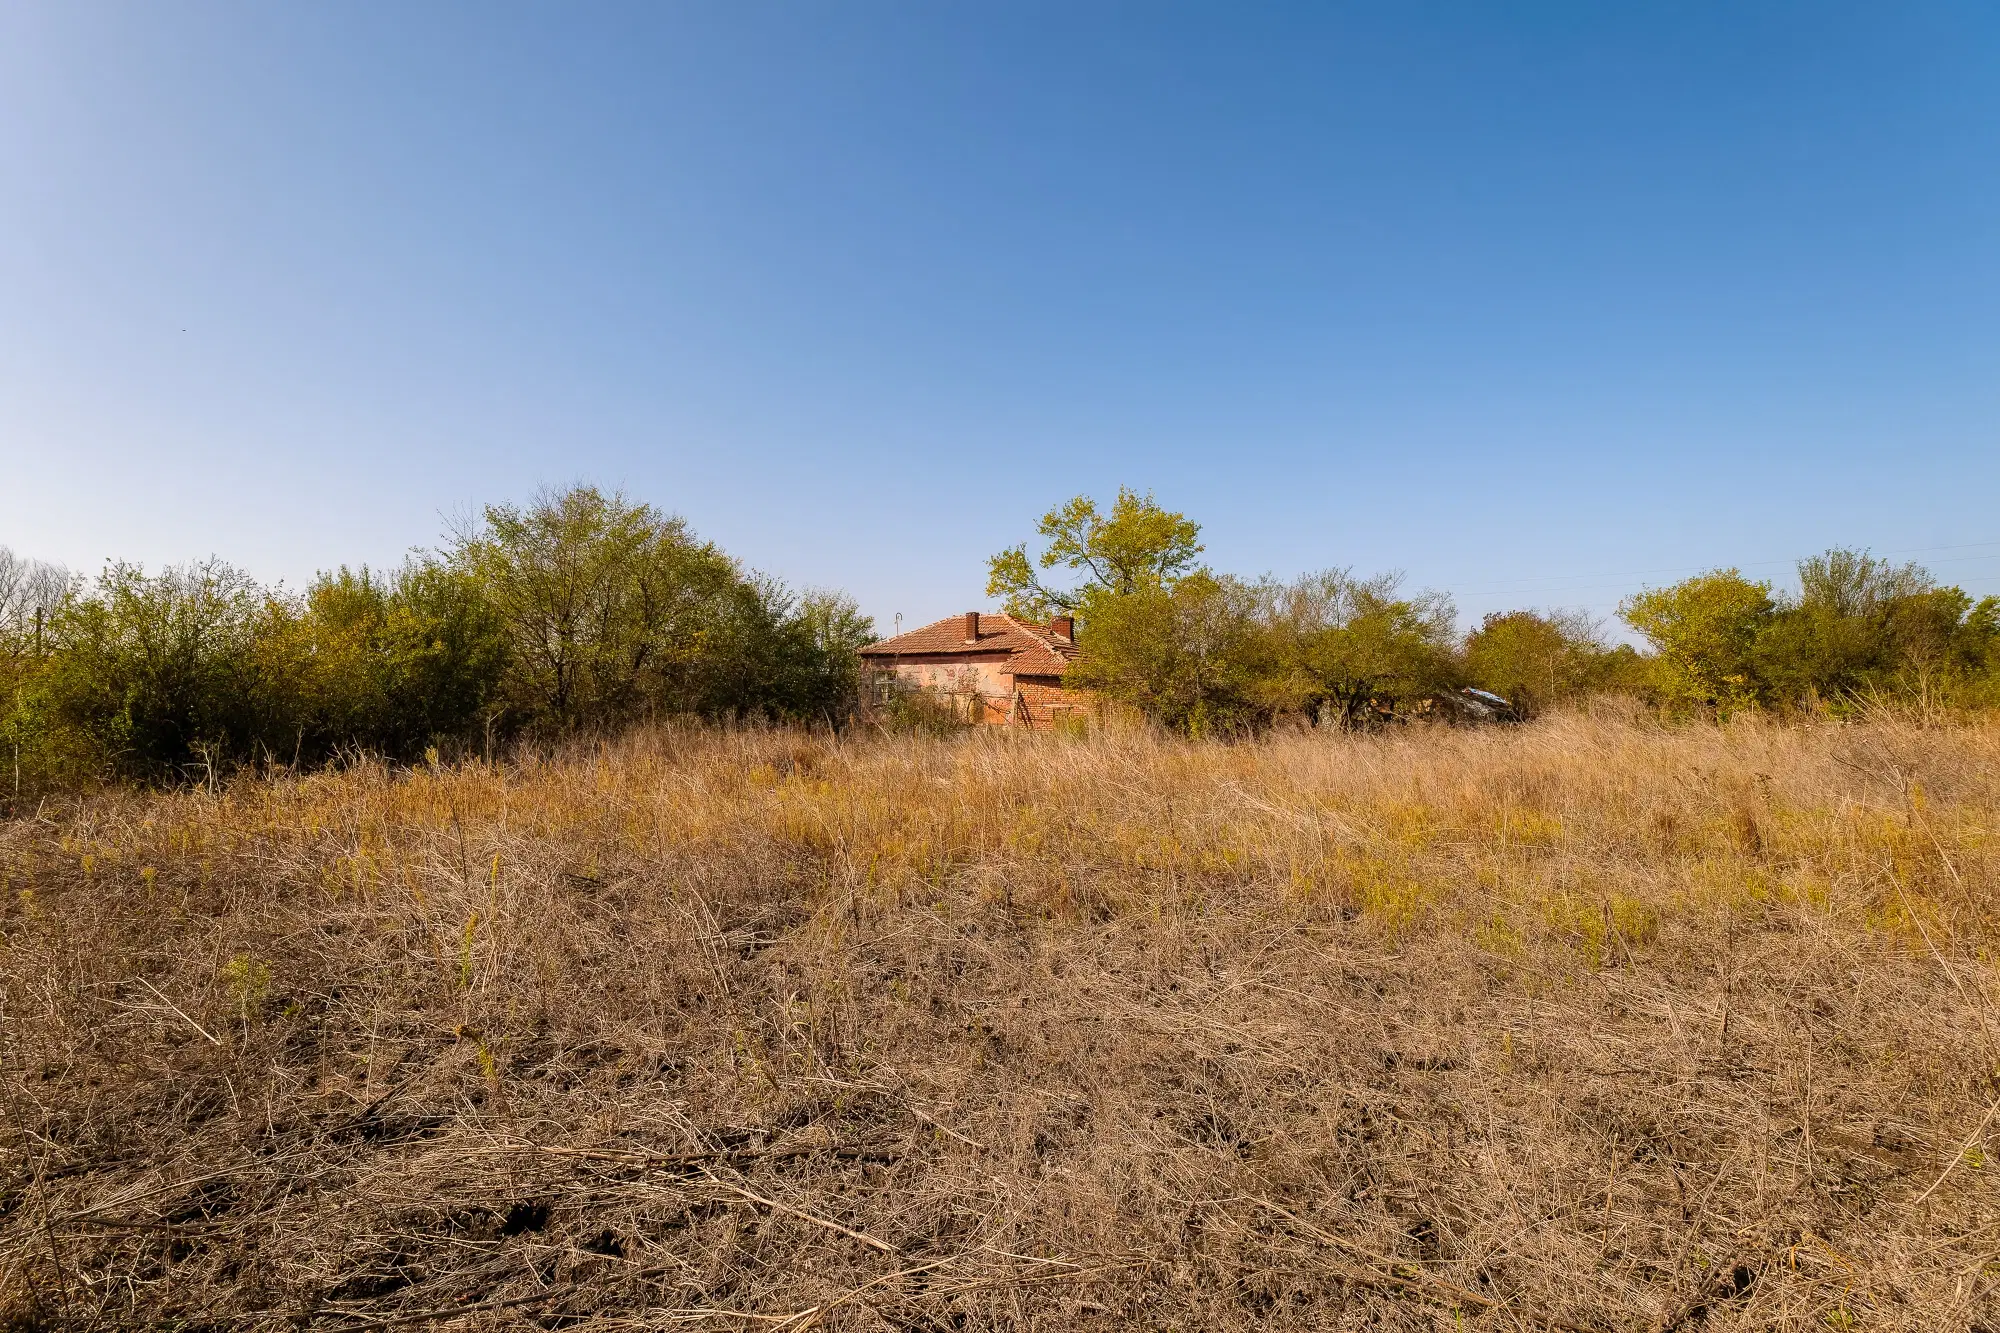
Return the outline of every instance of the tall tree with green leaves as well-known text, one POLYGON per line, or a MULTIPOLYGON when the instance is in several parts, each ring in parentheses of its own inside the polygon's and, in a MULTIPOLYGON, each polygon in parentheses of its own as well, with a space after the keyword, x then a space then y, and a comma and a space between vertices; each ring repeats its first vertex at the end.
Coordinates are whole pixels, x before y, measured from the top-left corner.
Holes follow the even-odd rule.
POLYGON ((259 736, 260 706, 257 641, 269 611, 269 597, 247 575, 217 560, 148 573, 135 564, 113 563, 90 592, 63 602, 46 626, 47 658, 31 686, 42 700, 34 712, 50 727, 70 733, 87 749, 100 773, 163 782, 200 771, 212 774, 222 762, 247 753, 259 736))
POLYGON ((464 572, 433 557, 419 556, 388 577, 365 568, 322 574, 297 601, 274 599, 257 647, 261 691, 273 698, 268 727, 283 742, 298 736, 298 753, 310 758, 357 747, 398 759, 414 758, 433 746, 453 748, 483 737, 487 724, 499 721, 495 696, 510 659, 507 628, 478 585, 464 572))
POLYGON ((1238 580, 1197 569, 1168 583, 1144 583, 1121 595, 1101 593, 1092 598, 1088 650, 1065 674, 1065 684, 1098 692, 1175 731, 1192 736, 1234 733, 1259 723, 1269 710, 1255 698, 1263 645, 1257 624, 1257 590, 1238 580))
POLYGON ((1801 562, 1799 593, 1779 597, 1776 615, 1759 639, 1755 658, 1772 696, 1785 704, 1818 701, 1840 709, 1857 697, 1915 687, 1956 686, 1983 672, 1991 639, 1972 599, 1958 588, 1939 586, 1926 570, 1913 564, 1897 565, 1863 551, 1838 547, 1801 562))
POLYGON ((824 590, 796 593, 774 578, 754 576, 740 582, 728 617, 718 621, 704 643, 698 672, 688 673, 692 692, 683 696, 681 709, 713 717, 757 717, 842 725, 857 695, 860 671, 859 649, 874 640, 873 623, 846 594, 824 590))
POLYGON ((1198 542, 1199 526, 1183 514, 1163 509, 1153 498, 1122 487, 1108 514, 1091 497, 1079 496, 1048 511, 1036 526, 1044 548, 1031 559, 1026 542, 1002 551, 990 559, 987 594, 1003 598, 1005 611, 1022 619, 1039 620, 1058 610, 1089 618, 1094 600, 1168 586, 1194 570, 1203 546, 1198 542), (1044 583, 1042 573, 1060 568, 1082 576, 1069 587, 1044 583))

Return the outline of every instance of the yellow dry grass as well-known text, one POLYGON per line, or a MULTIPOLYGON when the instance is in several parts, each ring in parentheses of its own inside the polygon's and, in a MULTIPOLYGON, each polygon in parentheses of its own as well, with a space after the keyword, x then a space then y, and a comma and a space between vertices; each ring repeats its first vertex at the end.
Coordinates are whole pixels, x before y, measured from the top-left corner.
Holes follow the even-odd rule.
POLYGON ((1663 728, 1608 714, 1513 729, 1188 745, 1148 736, 902 739, 665 729, 539 761, 400 773, 369 767, 172 794, 84 798, 1 826, 0 1314, 20 1328, 747 1328, 2000 1329, 2000 1011, 1994 1010, 2000 729, 1989 725, 1663 728))

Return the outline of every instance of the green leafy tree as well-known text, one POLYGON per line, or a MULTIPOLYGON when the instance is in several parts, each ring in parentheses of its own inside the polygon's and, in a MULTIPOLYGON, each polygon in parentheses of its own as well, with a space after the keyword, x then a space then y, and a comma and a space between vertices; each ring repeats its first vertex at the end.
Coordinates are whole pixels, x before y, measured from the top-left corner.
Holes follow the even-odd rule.
POLYGON ((1964 704, 1975 707, 2000 708, 2000 597, 1988 595, 1972 606, 1963 616, 1954 640, 1954 658, 1963 675, 1958 694, 1964 704))
POLYGON ((1921 633, 1932 616, 1910 615, 1912 601, 1930 601, 1935 588, 1928 575, 1913 565, 1896 566, 1860 551, 1836 548, 1799 564, 1800 590, 1795 596, 1780 596, 1773 617, 1759 635, 1754 660, 1768 695, 1778 702, 1838 699, 1892 674, 1913 649, 1926 656, 1925 645, 1898 642, 1897 628, 1921 633))
POLYGON ((58 726, 49 713, 51 699, 38 682, 50 659, 50 645, 47 630, 50 621, 79 590, 78 580, 62 567, 21 557, 0 545, 0 765, 0 810, 48 785, 71 781, 91 768, 95 759, 83 738, 58 726))
POLYGON ((745 717, 844 724, 857 696, 860 671, 859 649, 874 639, 873 624, 844 593, 821 591, 795 593, 773 578, 752 577, 738 585, 729 614, 719 619, 705 644, 702 688, 688 699, 693 710, 710 716, 745 717))
POLYGON ((344 568, 336 574, 320 576, 301 598, 266 592, 247 642, 249 723, 241 748, 268 762, 313 762, 339 749, 382 749, 379 727, 388 706, 381 686, 376 636, 390 593, 366 568, 356 574, 344 568))
POLYGON ((1036 526, 1045 546, 1033 559, 1025 543, 1000 552, 989 560, 988 595, 1004 598, 1005 611, 1022 619, 1041 620, 1056 609, 1086 616, 1106 595, 1121 596, 1167 586, 1194 570, 1203 547, 1198 543, 1199 526, 1180 513, 1162 509, 1152 497, 1122 487, 1108 515, 1089 497, 1079 496, 1048 511, 1036 526), (1041 573, 1060 568, 1082 576, 1074 586, 1052 586, 1042 581, 1041 573))
POLYGON ((785 670, 777 697, 787 716, 843 723, 858 697, 861 670, 860 650, 876 639, 873 620, 862 614, 853 598, 841 591, 820 589, 788 598, 779 623, 785 670))
POLYGON ((1252 642, 1254 596, 1244 584, 1197 568, 1199 526, 1181 513, 1165 510, 1148 494, 1122 487, 1108 513, 1086 495, 1050 509, 1036 525, 1043 549, 1032 558, 1025 543, 1000 552, 989 561, 988 595, 1003 597, 1007 613, 1032 622, 1059 610, 1074 616, 1088 652, 1064 676, 1068 684, 1097 691, 1175 729, 1196 734, 1242 727, 1257 708, 1247 697, 1252 677, 1245 650, 1252 642), (1068 583, 1045 583, 1043 574, 1060 569, 1074 576, 1068 583))
POLYGON ((1067 672, 1064 683, 1098 692, 1170 728, 1194 736, 1234 732, 1259 722, 1267 710, 1254 698, 1262 648, 1256 590, 1236 580, 1197 570, 1172 581, 1143 583, 1123 593, 1097 588, 1080 603, 1089 616, 1088 651, 1067 672))
POLYGON ((497 609, 465 572, 437 559, 414 559, 396 574, 373 637, 386 715, 376 730, 386 751, 410 756, 437 742, 453 739, 466 740, 499 720, 497 694, 512 657, 506 624, 497 609))
POLYGON ((1748 580, 1735 569, 1726 569, 1699 575, 1666 588, 1650 590, 1624 599, 1619 615, 1655 647, 1655 682, 1664 703, 1673 710, 1708 709, 1724 715, 1760 704, 1766 694, 1757 663, 1757 641, 1776 613, 1769 583, 1748 580))
POLYGON ((1352 728, 1381 712, 1456 684, 1455 614, 1449 599, 1435 592, 1399 597, 1400 577, 1391 574, 1358 580, 1347 570, 1328 570, 1285 584, 1266 584, 1261 594, 1269 663, 1259 693, 1273 707, 1352 728))
POLYGON ((872 638, 872 624, 840 593, 794 594, 775 581, 748 574, 674 517, 585 486, 540 496, 526 507, 495 506, 443 556, 416 556, 391 576, 345 567, 317 578, 301 595, 263 587, 218 561, 153 574, 117 563, 88 589, 0 550, 0 742, 13 770, 0 796, 11 802, 22 789, 105 776, 156 782, 218 776, 241 764, 319 762, 365 751, 403 759, 524 729, 616 726, 652 712, 844 722, 856 694, 860 648, 872 638))
POLYGON ((69 731, 105 772, 151 781, 168 780, 198 771, 212 774, 220 763, 247 752, 257 733, 256 641, 267 598, 246 575, 213 559, 148 577, 138 565, 110 565, 90 594, 67 600, 45 626, 48 657, 32 687, 39 696, 32 709, 44 727, 69 731))
POLYGON ((1604 643, 1597 625, 1581 612, 1538 613, 1522 610, 1488 614, 1466 640, 1463 666, 1469 681, 1507 699, 1527 716, 1609 685, 1630 654, 1616 655, 1604 643))
POLYGON ((398 759, 413 759, 431 747, 462 748, 484 731, 509 654, 504 624, 467 575, 432 559, 414 559, 387 579, 366 568, 322 574, 299 599, 269 593, 250 640, 251 758, 282 762, 317 762, 344 752, 367 751, 398 759))
POLYGON ((527 507, 490 506, 480 527, 462 534, 448 561, 504 625, 508 651, 498 693, 518 724, 559 729, 612 726, 649 714, 841 720, 849 710, 859 673, 858 649, 872 639, 872 626, 847 597, 829 593, 794 594, 777 581, 750 574, 712 544, 697 540, 682 520, 593 487, 541 494, 527 507))
POLYGON ((475 582, 508 629, 511 653, 502 691, 519 719, 564 728, 617 724, 654 707, 663 711, 696 710, 714 686, 709 648, 726 635, 751 600, 735 563, 711 544, 696 540, 682 520, 589 486, 541 494, 529 506, 490 505, 480 526, 462 534, 451 553, 452 563, 475 582))
POLYGON ((1959 693, 1985 673, 1992 637, 1990 608, 1985 614, 1962 589, 1938 586, 1926 570, 1912 564, 1895 565, 1862 551, 1837 548, 1801 563, 1799 594, 1780 599, 1777 613, 1758 642, 1757 663, 1771 694, 1780 702, 1827 702, 1838 708, 1858 696, 1923 687, 1959 693))

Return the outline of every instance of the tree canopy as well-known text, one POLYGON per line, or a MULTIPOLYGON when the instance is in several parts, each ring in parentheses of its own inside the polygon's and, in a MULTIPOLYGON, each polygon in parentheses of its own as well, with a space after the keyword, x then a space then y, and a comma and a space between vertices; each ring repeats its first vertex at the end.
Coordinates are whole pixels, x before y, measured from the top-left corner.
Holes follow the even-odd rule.
POLYGON ((856 691, 859 648, 873 637, 872 625, 843 593, 797 592, 746 570, 675 517, 587 486, 539 495, 525 506, 493 505, 441 553, 418 552, 394 574, 344 568, 320 576, 301 594, 264 586, 218 560, 156 572, 114 563, 91 585, 9 556, 0 560, 0 736, 19 774, 43 784, 109 776, 161 783, 253 763, 312 763, 360 751, 405 759, 521 735, 553 736, 618 727, 652 714, 843 721, 856 691))
POLYGON ((1392 573, 1359 579, 1348 570, 1327 570, 1283 584, 1266 583, 1260 601, 1262 630, 1269 643, 1269 665, 1258 692, 1271 706, 1297 712, 1314 723, 1327 719, 1349 727, 1360 724, 1371 702, 1383 706, 1451 689, 1457 684, 1455 612, 1448 598, 1436 592, 1399 596, 1401 577, 1392 573))
POLYGON ((1152 497, 1122 487, 1107 515, 1090 496, 1078 496, 1049 510, 1036 524, 1044 545, 1039 555, 1031 559, 1026 542, 1002 551, 989 560, 988 595, 1002 597, 1007 613, 1037 621, 1055 611, 1084 612, 1095 598, 1169 587, 1176 579, 1193 571, 1204 548, 1198 541, 1199 526, 1180 513, 1163 509, 1152 497), (1041 573, 1059 568, 1081 575, 1081 580, 1068 588, 1043 583, 1041 573))
POLYGON ((1748 580, 1735 570, 1714 571, 1627 598, 1620 615, 1653 645, 1652 684, 1662 703, 1672 711, 1707 711, 1722 715, 1753 707, 1848 706, 1858 699, 1914 689, 1949 689, 1967 698, 1993 689, 1996 641, 2000 641, 2000 598, 1976 602, 1958 588, 1940 586, 1919 566, 1891 564, 1862 551, 1839 547, 1799 563, 1797 592, 1774 592, 1770 584, 1748 580))

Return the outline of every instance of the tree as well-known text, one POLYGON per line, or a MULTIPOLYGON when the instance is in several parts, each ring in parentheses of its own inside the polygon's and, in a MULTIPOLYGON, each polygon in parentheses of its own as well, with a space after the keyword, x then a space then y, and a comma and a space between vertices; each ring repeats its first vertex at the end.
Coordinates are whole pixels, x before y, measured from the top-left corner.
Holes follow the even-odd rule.
POLYGON ((1772 698, 1784 703, 1824 701, 1838 705, 1856 695, 1923 682, 1934 685, 1963 680, 1983 671, 1993 634, 1970 597, 1958 588, 1938 586, 1927 571, 1913 564, 1895 565, 1862 551, 1836 548, 1799 564, 1800 592, 1778 599, 1777 611, 1757 642, 1756 662, 1772 698))
POLYGON ((843 723, 857 696, 860 672, 859 649, 874 640, 873 624, 846 594, 821 590, 797 594, 775 579, 759 576, 743 580, 735 593, 733 609, 706 641, 701 664, 703 686, 686 700, 691 710, 707 715, 843 723))
POLYGON ((1620 616, 1656 647, 1656 684, 1669 708, 1707 708, 1723 715, 1761 703, 1765 694, 1755 658, 1758 637, 1770 623, 1776 609, 1769 583, 1749 581, 1733 568, 1699 575, 1663 589, 1650 590, 1627 598, 1620 606, 1620 616))
POLYGON ((1236 580, 1197 570, 1171 582, 1143 583, 1120 595, 1101 588, 1083 604, 1089 608, 1089 650, 1065 675, 1065 683, 1101 693, 1173 729, 1194 736, 1235 731, 1259 721, 1266 711, 1253 698, 1258 672, 1257 590, 1236 580))
POLYGON ((392 576, 344 567, 318 577, 301 595, 262 586, 217 560, 149 575, 137 566, 114 564, 87 590, 60 572, 0 553, 0 747, 12 762, 8 792, 107 775, 150 782, 217 775, 241 764, 319 762, 363 751, 403 759, 534 726, 557 730, 619 725, 651 712, 844 721, 857 687, 860 647, 872 639, 872 624, 840 593, 793 594, 777 581, 754 575, 653 508, 582 487, 539 496, 526 507, 494 506, 443 555, 416 555, 392 576))
POLYGON ((1324 718, 1350 728, 1367 721, 1371 702, 1386 708, 1454 685, 1455 613, 1449 599, 1437 592, 1398 597, 1400 577, 1390 573, 1361 581, 1346 570, 1331 570, 1305 576, 1289 584, 1267 584, 1261 589, 1270 663, 1259 692, 1271 706, 1300 713, 1316 724, 1324 718))
POLYGON ((996 554, 989 562, 988 595, 1003 597, 1006 612, 1027 620, 1041 620, 1055 610, 1083 613, 1095 597, 1127 595, 1149 589, 1166 587, 1195 569, 1196 558, 1204 549, 1198 541, 1199 526, 1180 513, 1163 510, 1152 498, 1123 487, 1107 516, 1090 497, 1079 496, 1048 511, 1036 526, 1046 544, 1039 556, 1031 560, 1025 542, 996 554), (1052 587, 1042 582, 1037 570, 1050 571, 1059 566, 1082 574, 1082 582, 1071 588, 1052 587))
POLYGON ((796 595, 779 582, 745 570, 712 544, 697 540, 681 519, 587 486, 540 494, 528 507, 490 506, 480 527, 460 535, 448 563, 492 609, 505 629, 508 649, 498 694, 518 723, 564 730, 618 725, 648 713, 807 719, 843 719, 859 676, 858 649, 872 639, 872 625, 845 596, 821 592, 796 595))
POLYGON ((1199 526, 1183 514, 1162 509, 1151 496, 1122 487, 1108 514, 1086 495, 1050 509, 1036 525, 1045 547, 1032 559, 1025 543, 1000 552, 989 560, 988 594, 1003 597, 1006 612, 1024 620, 1039 620, 1060 609, 1077 618, 1079 640, 1087 639, 1088 651, 1065 675, 1066 682, 1127 704, 1170 727, 1196 734, 1240 727, 1256 709, 1247 697, 1251 678, 1244 649, 1253 641, 1254 594, 1244 585, 1197 567, 1199 526), (1070 586, 1051 586, 1041 574, 1059 567, 1081 576, 1070 586))
POLYGON ((59 772, 69 777, 92 765, 94 757, 80 737, 64 733, 50 722, 47 692, 36 687, 48 665, 48 628, 50 621, 77 592, 78 581, 63 567, 22 557, 0 545, 0 748, 10 765, 4 792, 10 801, 24 791, 24 774, 31 785, 59 772))
POLYGON ((1893 566, 1864 552, 1838 548, 1799 563, 1800 592, 1776 599, 1776 612, 1760 634, 1754 658, 1768 695, 1781 702, 1838 698, 1894 667, 1897 654, 1887 623, 1896 604, 1934 589, 1929 576, 1913 565, 1893 566))
POLYGON ((34 631, 77 589, 77 579, 61 566, 21 557, 5 546, 0 546, 0 651, 12 644, 23 644, 31 648, 34 631))
POLYGON ((167 780, 198 769, 212 773, 220 761, 246 750, 257 730, 256 636, 266 603, 261 590, 244 574, 215 559, 149 576, 138 565, 110 565, 90 594, 65 601, 47 625, 49 656, 32 687, 40 697, 34 711, 48 726, 75 732, 108 771, 149 781, 167 780))
POLYGON ((861 613, 852 596, 836 590, 809 590, 791 601, 781 621, 787 670, 781 697, 785 711, 793 717, 843 721, 859 693, 861 665, 859 650, 875 640, 874 621, 861 613))
POLYGON ((1615 665, 1597 624, 1583 613, 1557 611, 1546 614, 1522 610, 1488 614, 1466 640, 1463 669, 1472 683, 1505 697, 1527 716, 1604 685, 1615 665))
POLYGON ((418 557, 387 579, 366 568, 322 574, 296 603, 273 599, 258 646, 260 691, 271 698, 265 729, 272 735, 271 753, 317 759, 344 749, 367 749, 393 758, 413 759, 429 748, 466 744, 492 719, 495 696, 510 659, 506 625, 469 575, 434 558, 418 557))
POLYGON ((460 534, 450 561, 476 583, 508 629, 512 660, 502 688, 519 717, 567 728, 616 724, 650 707, 671 711, 696 708, 713 679, 703 670, 708 649, 744 609, 744 580, 735 563, 713 545, 696 540, 682 520, 589 486, 543 493, 528 506, 489 505, 482 525, 460 534))
POLYGON ((386 714, 376 733, 391 753, 412 754, 434 743, 454 738, 469 739, 475 728, 497 721, 496 696, 512 657, 504 619, 479 586, 461 570, 434 558, 411 559, 394 578, 374 637, 386 714))

